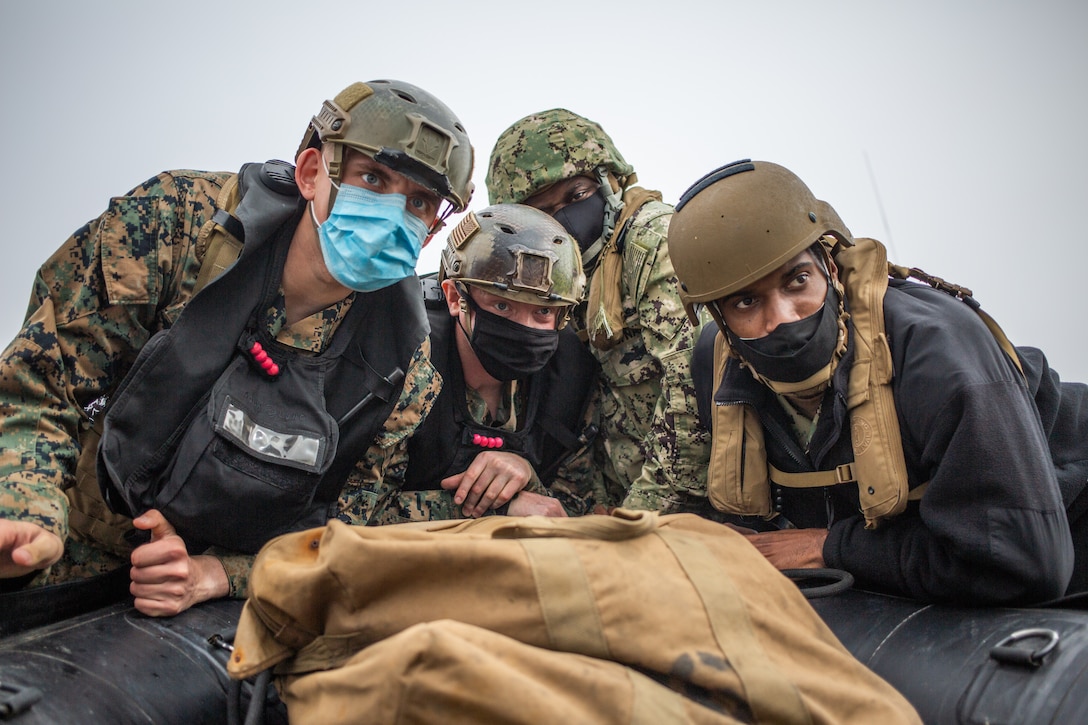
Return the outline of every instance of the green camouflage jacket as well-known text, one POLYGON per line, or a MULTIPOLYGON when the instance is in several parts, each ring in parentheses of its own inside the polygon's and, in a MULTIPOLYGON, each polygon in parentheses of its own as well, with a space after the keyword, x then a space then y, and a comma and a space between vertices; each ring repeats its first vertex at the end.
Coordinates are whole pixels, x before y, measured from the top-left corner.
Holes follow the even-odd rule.
MULTIPOLYGON (((655 200, 643 205, 630 220, 623 243, 622 302, 625 330, 624 339, 607 351, 589 347, 601 363, 601 430, 598 458, 613 493, 627 508, 675 511, 685 494, 705 495, 706 471, 709 459, 709 435, 699 424, 691 368, 691 357, 698 330, 691 324, 680 301, 678 284, 668 252, 666 237, 673 207, 655 200)), ((579 330, 585 327, 585 305, 573 322, 579 330)))
MULTIPOLYGON (((165 172, 111 201, 106 212, 77 231, 42 265, 35 279, 25 324, 0 359, 0 518, 33 522, 66 540, 65 555, 52 569, 35 578, 33 585, 87 576, 128 564, 125 552, 99 545, 91 536, 69 534, 69 500, 82 441, 91 427, 93 410, 116 388, 151 335, 173 324, 191 296, 204 252, 198 243, 200 230, 215 210, 215 199, 232 174, 191 171, 165 172)), ((424 417, 440 387, 425 341, 413 358, 400 399, 382 431, 351 473, 353 481, 386 474, 406 464, 406 440, 424 417)), ((323 349, 350 306, 350 298, 289 327, 285 324, 282 294, 271 313, 270 332, 281 342, 316 353, 323 349)), ((251 557, 215 551, 228 573, 232 596, 245 596, 251 557)), ((350 523, 352 512, 361 509, 353 498, 358 486, 348 483, 342 493, 339 506, 350 523)))

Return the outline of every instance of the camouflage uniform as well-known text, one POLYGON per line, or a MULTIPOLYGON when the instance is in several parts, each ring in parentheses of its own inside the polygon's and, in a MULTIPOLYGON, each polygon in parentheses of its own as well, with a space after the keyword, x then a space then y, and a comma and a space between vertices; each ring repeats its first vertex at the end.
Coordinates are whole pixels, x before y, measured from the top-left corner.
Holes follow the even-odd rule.
MULTIPOLYGON (((679 297, 678 283, 669 257, 666 236, 673 207, 655 200, 642 205, 627 223, 622 252, 621 299, 625 328, 622 340, 609 349, 589 347, 600 362, 601 432, 597 463, 603 467, 613 502, 632 508, 677 512, 704 495, 709 457, 709 436, 698 422, 690 360, 698 330, 688 320, 679 297)), ((526 117, 504 131, 491 154, 487 178, 490 203, 521 202, 561 180, 584 174, 592 178, 605 166, 620 189, 630 189, 636 177, 600 126, 561 108, 526 117)), ((580 305, 571 323, 580 331, 586 330, 586 304, 580 305)))
MULTIPOLYGON (((471 434, 491 436, 501 431, 508 444, 503 450, 514 451, 531 467, 525 491, 556 498, 570 516, 588 513, 603 498, 603 479, 583 436, 598 429, 599 396, 595 396, 598 365, 566 326, 571 309, 581 301, 586 281, 577 241, 554 219, 542 211, 521 205, 506 204, 468 213, 447 237, 439 274, 423 282, 434 362, 440 375, 457 377, 445 381, 443 394, 408 446, 409 464, 392 480, 386 478, 372 494, 378 503, 368 517, 375 523, 464 518, 462 507, 453 502, 453 492, 440 489, 440 480, 468 469, 482 450, 469 442, 471 434), (477 339, 483 308, 470 289, 535 313, 547 307, 549 331, 535 330, 518 319, 507 320, 513 337, 494 336, 494 328, 477 339), (495 380, 493 411, 484 395, 467 384, 473 368, 495 380), (522 335, 541 335, 551 344, 530 357, 496 362, 504 353, 535 350, 522 335), (452 289, 456 289, 458 312, 451 311, 452 289), (466 324, 471 309, 477 314, 466 324)), ((505 513, 504 506, 488 513, 505 513)))
MULTIPOLYGON (((215 210, 215 200, 232 174, 179 171, 162 173, 123 196, 112 199, 106 212, 79 230, 39 269, 24 326, 0 360, 0 518, 32 522, 60 536, 66 543, 63 560, 33 579, 34 585, 91 575, 127 564, 127 552, 69 526, 69 493, 75 483, 76 464, 92 423, 88 413, 116 388, 151 335, 173 324, 190 299, 205 250, 200 246, 199 232, 215 210)), ((405 453, 404 441, 418 425, 440 387, 425 341, 413 358, 400 399, 383 429, 351 475, 355 481, 395 468, 405 453)), ((317 353, 325 346, 350 307, 351 298, 287 327, 282 293, 267 316, 270 332, 279 342, 317 353)), ((232 596, 244 596, 251 557, 213 550, 226 567, 232 596)), ((353 498, 356 488, 346 484, 340 499, 340 508, 348 513, 360 508, 353 498)))

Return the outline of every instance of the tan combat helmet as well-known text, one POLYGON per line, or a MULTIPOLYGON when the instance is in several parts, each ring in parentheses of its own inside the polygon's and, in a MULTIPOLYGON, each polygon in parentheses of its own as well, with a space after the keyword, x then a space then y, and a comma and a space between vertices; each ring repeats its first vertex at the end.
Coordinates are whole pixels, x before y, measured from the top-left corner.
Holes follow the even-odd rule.
POLYGON ((567 322, 570 308, 581 301, 586 282, 577 243, 558 222, 542 211, 519 204, 500 204, 467 214, 450 233, 442 257, 442 278, 482 288, 491 293, 511 300, 549 306, 569 308, 560 317, 560 328, 567 322))
POLYGON ((314 116, 298 151, 325 143, 333 143, 333 158, 329 163, 329 175, 335 182, 340 180, 344 146, 358 150, 445 199, 451 207, 439 214, 439 221, 467 207, 475 187, 471 181, 474 153, 463 125, 448 107, 427 91, 405 82, 392 80, 377 80, 364 83, 355 83, 324 104, 318 114, 314 116))
MULTIPOLYGON (((824 237, 830 237, 847 246, 854 245, 850 232, 832 207, 816 198, 799 177, 783 167, 769 162, 741 160, 714 170, 692 185, 681 197, 671 221, 668 236, 669 251, 681 289, 681 297, 692 320, 696 320, 695 306, 716 301, 764 277, 824 237)), ((709 311, 724 331, 724 324, 715 304, 708 304, 709 311)))

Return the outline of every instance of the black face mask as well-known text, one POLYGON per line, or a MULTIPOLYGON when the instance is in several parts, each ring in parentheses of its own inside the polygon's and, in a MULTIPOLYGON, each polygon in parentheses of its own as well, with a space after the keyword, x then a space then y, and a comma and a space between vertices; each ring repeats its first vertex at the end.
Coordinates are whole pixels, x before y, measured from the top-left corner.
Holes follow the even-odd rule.
POLYGON ((578 243, 581 252, 585 252, 590 246, 600 238, 603 232, 605 204, 605 199, 599 187, 594 194, 582 200, 569 204, 558 211, 553 216, 578 243))
POLYGON ((829 283, 825 301, 818 311, 802 320, 778 325, 771 333, 761 338, 743 341, 730 331, 729 341, 747 362, 762 376, 770 380, 785 383, 793 383, 805 380, 818 372, 830 363, 838 342, 838 295, 829 283))
POLYGON ((506 381, 525 378, 543 368, 551 358, 558 346, 558 330, 537 329, 525 326, 481 309, 469 296, 465 295, 474 313, 473 331, 469 338, 470 345, 486 372, 497 380, 506 381))

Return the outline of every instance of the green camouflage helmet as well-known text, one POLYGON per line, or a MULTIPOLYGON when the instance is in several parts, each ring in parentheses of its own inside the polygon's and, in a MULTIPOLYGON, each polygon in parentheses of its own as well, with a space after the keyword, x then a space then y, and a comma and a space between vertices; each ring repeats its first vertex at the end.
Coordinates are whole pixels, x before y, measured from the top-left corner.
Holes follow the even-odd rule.
POLYGON ((577 243, 558 222, 542 211, 518 204, 501 204, 467 214, 447 237, 447 244, 442 255, 442 277, 482 288, 491 293, 511 300, 547 306, 572 306, 578 304, 584 291, 586 280, 577 243))
POLYGON ((601 167, 612 173, 623 189, 630 181, 635 171, 623 158, 606 132, 595 122, 561 108, 532 114, 516 122, 500 135, 491 154, 486 177, 490 203, 519 203, 561 180, 581 175, 597 179, 601 167))
POLYGON ((474 187, 471 178, 473 167, 473 148, 461 123, 448 107, 428 92, 405 82, 390 80, 377 80, 366 83, 354 83, 330 101, 325 101, 319 113, 313 118, 298 151, 325 143, 333 143, 334 157, 329 163, 329 176, 335 180, 340 180, 343 145, 356 149, 447 200, 456 212, 464 211, 470 201, 474 187))

